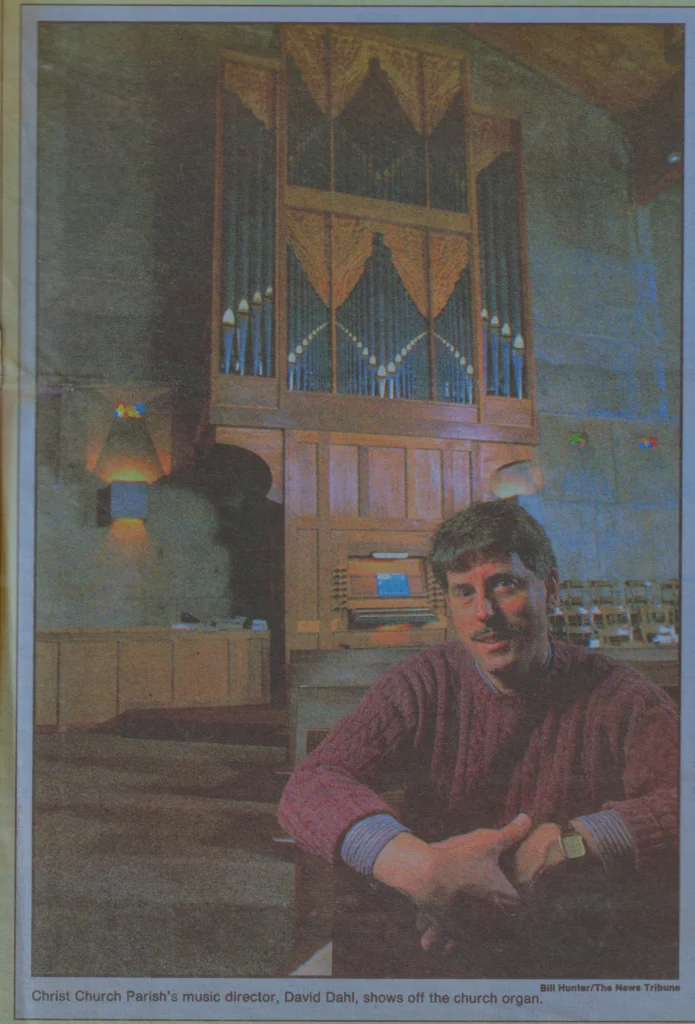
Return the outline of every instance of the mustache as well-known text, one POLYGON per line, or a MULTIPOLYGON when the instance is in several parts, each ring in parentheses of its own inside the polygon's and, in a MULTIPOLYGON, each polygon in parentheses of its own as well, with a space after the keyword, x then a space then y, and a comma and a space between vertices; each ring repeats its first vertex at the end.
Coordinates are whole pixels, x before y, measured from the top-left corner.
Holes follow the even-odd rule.
POLYGON ((510 639, 520 634, 524 631, 520 628, 508 625, 500 628, 492 628, 488 627, 477 632, 471 635, 470 639, 474 641, 483 640, 503 640, 510 639))

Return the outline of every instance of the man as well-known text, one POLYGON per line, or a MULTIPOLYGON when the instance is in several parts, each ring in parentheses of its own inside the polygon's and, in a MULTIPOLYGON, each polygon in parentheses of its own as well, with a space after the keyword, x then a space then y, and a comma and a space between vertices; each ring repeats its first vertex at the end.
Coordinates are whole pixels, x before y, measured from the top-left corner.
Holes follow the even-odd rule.
MULTIPOLYGON (((429 561, 444 590, 459 641, 433 646, 396 666, 371 688, 364 700, 296 770, 285 791, 279 813, 281 823, 304 848, 402 894, 418 909, 423 948, 436 958, 438 975, 477 972, 486 976, 551 976, 546 963, 562 947, 554 974, 597 975, 597 948, 609 973, 628 972, 624 947, 640 928, 649 905, 665 906, 675 874, 677 831, 678 735, 676 709, 664 692, 624 665, 598 653, 548 640, 548 612, 558 604, 558 576, 551 545, 541 526, 522 507, 501 501, 474 504, 440 526, 433 537, 429 561), (397 813, 378 792, 395 785, 406 791, 405 809, 397 813), (526 967, 509 967, 509 948, 518 948, 520 937, 531 950, 526 967), (565 896, 574 891, 580 902, 569 907, 565 896)), ((654 931, 673 947, 673 918, 661 915, 654 931)), ((672 961, 667 959, 652 968, 665 976, 672 961)), ((385 975, 398 971, 392 956, 385 975)), ((634 969, 646 976, 646 960, 634 969)))

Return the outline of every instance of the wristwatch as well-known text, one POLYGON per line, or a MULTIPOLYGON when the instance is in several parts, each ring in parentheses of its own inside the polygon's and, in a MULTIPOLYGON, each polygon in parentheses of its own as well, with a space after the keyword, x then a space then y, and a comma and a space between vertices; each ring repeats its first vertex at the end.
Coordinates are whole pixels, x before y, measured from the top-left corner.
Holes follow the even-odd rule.
POLYGON ((575 831, 571 825, 562 828, 561 834, 558 840, 562 849, 565 859, 569 861, 578 861, 585 857, 587 853, 586 845, 581 835, 575 831))

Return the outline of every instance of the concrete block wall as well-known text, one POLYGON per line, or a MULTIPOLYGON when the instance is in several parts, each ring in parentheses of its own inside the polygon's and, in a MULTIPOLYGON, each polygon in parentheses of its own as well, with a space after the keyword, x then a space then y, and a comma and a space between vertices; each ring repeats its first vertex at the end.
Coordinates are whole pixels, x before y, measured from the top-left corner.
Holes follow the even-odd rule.
POLYGON ((671 578, 679 573, 681 272, 680 241, 682 210, 680 190, 676 186, 642 210, 629 210, 626 253, 607 262, 586 256, 583 281, 564 273, 569 259, 551 246, 553 271, 547 271, 545 244, 530 245, 534 310, 537 387, 542 463, 545 483, 542 493, 523 502, 545 525, 555 545, 562 575, 573 578, 671 578), (545 301, 550 277, 553 281, 552 293, 568 294, 568 311, 545 301), (571 446, 568 434, 584 431, 589 438, 586 446, 571 446), (639 436, 655 437, 657 450, 640 449, 639 436), (613 298, 612 314, 605 312, 613 298))
POLYGON ((182 611, 187 611, 203 621, 230 615, 230 554, 216 539, 218 527, 216 511, 203 496, 161 481, 149 487, 149 514, 145 528, 119 531, 95 525, 97 480, 85 474, 83 479, 58 482, 39 466, 37 493, 37 574, 36 607, 37 624, 42 627, 128 627, 168 625, 179 620, 182 611))

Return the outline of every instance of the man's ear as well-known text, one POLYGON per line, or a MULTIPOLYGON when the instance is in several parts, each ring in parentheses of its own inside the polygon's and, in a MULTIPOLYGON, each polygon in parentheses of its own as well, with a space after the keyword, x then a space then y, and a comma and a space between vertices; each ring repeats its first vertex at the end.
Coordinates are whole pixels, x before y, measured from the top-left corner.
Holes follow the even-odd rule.
POLYGON ((559 600, 559 578, 557 570, 553 567, 548 574, 545 585, 546 589, 546 608, 550 613, 558 606, 559 600))

